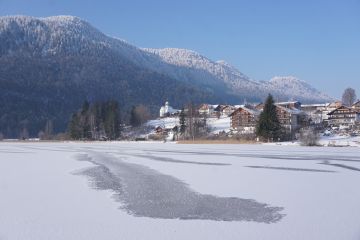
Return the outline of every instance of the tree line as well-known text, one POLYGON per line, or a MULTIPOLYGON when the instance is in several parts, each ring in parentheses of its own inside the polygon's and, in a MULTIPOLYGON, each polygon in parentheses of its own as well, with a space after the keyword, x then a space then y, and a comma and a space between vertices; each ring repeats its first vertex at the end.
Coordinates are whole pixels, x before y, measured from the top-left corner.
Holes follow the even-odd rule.
MULTIPOLYGON (((143 104, 131 107, 131 111, 121 112, 118 101, 112 100, 90 103, 86 100, 80 109, 76 112, 72 114, 66 133, 60 133, 56 132, 56 122, 54 118, 46 120, 43 128, 39 131, 38 136, 41 140, 64 139, 68 138, 76 140, 107 140, 105 139, 113 140, 118 139, 121 135, 123 123, 122 118, 133 127, 137 127, 141 126, 151 118, 151 111, 143 104)), ((190 103, 183 107, 179 114, 179 126, 173 129, 177 139, 194 139, 207 137, 209 130, 207 126, 207 119, 205 115, 200 115, 194 104, 190 103)), ((257 123, 255 132, 256 136, 264 140, 282 140, 286 139, 286 131, 282 127, 277 116, 273 97, 269 95, 265 102, 264 109, 261 113, 257 123)), ((343 93, 342 98, 342 103, 346 106, 350 106, 358 100, 354 88, 346 88, 343 93)), ((27 139, 30 135, 26 125, 19 130, 19 139, 27 139)), ((7 136, 0 131, 0 141, 7 136)))
POLYGON ((114 140, 119 138, 121 133, 121 119, 119 106, 118 102, 113 100, 102 102, 96 102, 91 104, 87 101, 84 102, 81 109, 72 115, 69 125, 68 129, 69 137, 75 140, 114 140))

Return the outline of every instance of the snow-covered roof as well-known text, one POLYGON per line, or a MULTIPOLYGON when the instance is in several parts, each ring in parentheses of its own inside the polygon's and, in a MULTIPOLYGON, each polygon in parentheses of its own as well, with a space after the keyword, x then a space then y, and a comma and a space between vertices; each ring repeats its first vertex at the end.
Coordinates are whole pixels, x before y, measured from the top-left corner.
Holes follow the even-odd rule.
POLYGON ((292 109, 288 108, 275 104, 276 106, 277 107, 291 114, 300 114, 304 112, 300 110, 295 108, 292 109))
POLYGON ((296 104, 302 104, 298 101, 289 101, 287 102, 276 102, 275 104, 281 105, 296 104))
POLYGON ((200 105, 199 108, 200 109, 213 109, 217 107, 219 105, 213 105, 205 103, 204 103, 200 105))
POLYGON ((330 107, 338 107, 342 105, 342 102, 340 101, 336 101, 331 103, 327 106, 330 107))
POLYGON ((360 100, 356 102, 351 106, 353 107, 360 106, 360 100))
POLYGON ((251 109, 244 106, 242 106, 238 108, 231 114, 229 115, 231 116, 236 112, 241 109, 242 109, 248 112, 253 115, 258 115, 262 112, 258 110, 254 108, 255 109, 251 109))
POLYGON ((323 103, 319 104, 305 104, 301 106, 302 108, 311 107, 326 107, 330 104, 328 103, 323 103))
POLYGON ((254 115, 259 115, 260 113, 260 111, 256 109, 252 109, 245 107, 240 107, 254 115))
POLYGON ((242 104, 243 105, 234 105, 234 107, 238 108, 246 106, 242 104))
POLYGON ((331 115, 338 111, 342 109, 346 110, 350 110, 348 111, 355 113, 360 113, 360 112, 353 108, 348 107, 344 106, 341 106, 339 107, 327 114, 327 115, 331 115))

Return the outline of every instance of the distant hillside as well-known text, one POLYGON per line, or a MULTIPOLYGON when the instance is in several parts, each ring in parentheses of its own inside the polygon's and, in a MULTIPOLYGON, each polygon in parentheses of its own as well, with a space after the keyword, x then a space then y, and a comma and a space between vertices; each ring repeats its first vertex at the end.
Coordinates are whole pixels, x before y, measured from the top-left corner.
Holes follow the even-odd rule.
POLYGON ((3 104, 0 105, 0 131, 9 137, 16 137, 23 127, 27 127, 33 137, 44 126, 47 119, 53 120, 56 131, 64 131, 71 114, 77 110, 85 99, 92 101, 110 99, 115 99, 119 101, 125 113, 134 104, 144 103, 155 111, 167 99, 175 106, 180 106, 188 101, 201 102, 219 99, 210 92, 199 88, 191 84, 186 84, 168 76, 137 65, 131 61, 129 54, 137 53, 137 49, 121 41, 107 37, 82 20, 72 17, 53 17, 42 19, 18 16, 0 18, 0 100, 3 104))
POLYGON ((110 99, 118 100, 125 113, 135 104, 146 104, 155 114, 166 99, 174 106, 179 107, 190 101, 197 103, 203 102, 216 103, 222 102, 238 103, 246 99, 250 101, 260 101, 270 92, 282 100, 295 99, 303 101, 329 101, 329 97, 296 78, 276 78, 268 82, 261 82, 252 80, 232 66, 222 61, 215 62, 193 51, 181 49, 141 49, 115 38, 108 37, 80 18, 69 16, 60 16, 44 18, 38 18, 23 16, 12 16, 8 17, 0 17, 0 101, 5 104, 0 104, 0 131, 13 138, 23 127, 27 127, 33 136, 43 127, 48 119, 53 120, 57 131, 63 131, 72 113, 76 111, 85 99, 92 101, 110 99))

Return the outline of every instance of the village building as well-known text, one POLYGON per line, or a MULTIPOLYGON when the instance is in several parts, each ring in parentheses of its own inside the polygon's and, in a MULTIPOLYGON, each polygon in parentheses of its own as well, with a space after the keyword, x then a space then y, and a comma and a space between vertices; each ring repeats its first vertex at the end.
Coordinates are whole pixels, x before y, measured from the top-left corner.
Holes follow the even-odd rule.
POLYGON ((164 126, 156 126, 154 130, 154 134, 157 135, 157 136, 170 141, 177 140, 178 140, 179 128, 178 126, 172 126, 170 125, 166 127, 164 126))
POLYGON ((231 120, 231 128, 241 133, 254 133, 257 121, 260 114, 260 111, 254 108, 242 106, 238 108, 230 114, 231 120))
POLYGON ((319 124, 323 123, 323 121, 328 119, 328 115, 327 115, 329 112, 327 106, 330 104, 325 104, 327 103, 323 104, 313 104, 301 105, 301 110, 308 116, 311 123, 314 124, 319 124))
POLYGON ((291 101, 289 102, 278 102, 274 104, 277 106, 277 112, 278 118, 281 124, 285 129, 291 133, 292 133, 297 130, 303 125, 306 118, 306 113, 301 110, 302 104, 298 101, 291 101))
POLYGON ((218 106, 214 108, 214 115, 218 117, 218 118, 221 117, 228 117, 232 112, 236 110, 236 107, 230 105, 226 105, 218 104, 220 105, 216 105, 218 106))
POLYGON ((222 109, 222 115, 224 116, 228 116, 233 112, 237 109, 236 108, 235 106, 228 105, 222 109))
POLYGON ((213 110, 217 113, 218 117, 222 116, 223 117, 227 117, 233 112, 237 109, 237 107, 230 105, 219 105, 213 110))
POLYGON ((214 109, 218 106, 214 105, 216 106, 209 104, 201 104, 199 107, 198 111, 200 115, 210 117, 212 117, 216 115, 214 109))
POLYGON ((355 102, 352 106, 353 109, 360 110, 360 99, 359 101, 355 102))
POLYGON ((164 107, 163 105, 160 109, 160 117, 165 117, 173 115, 178 113, 180 111, 176 109, 175 109, 170 106, 168 101, 166 101, 164 107))
MULTIPOLYGON (((275 103, 277 115, 280 123, 283 128, 290 134, 294 134, 299 128, 308 123, 308 118, 304 111, 301 110, 301 103, 296 101, 292 102, 285 102, 275 103)), ((263 111, 264 106, 263 102, 253 107, 249 105, 237 108, 234 112, 230 114, 231 120, 231 127, 239 131, 248 132, 254 132, 255 130, 256 124, 260 115, 261 111, 263 111)))
POLYGON ((280 102, 274 103, 278 106, 281 106, 286 108, 289 109, 296 109, 300 110, 302 105, 299 101, 292 101, 290 102, 280 102))
MULTIPOLYGON (((301 103, 297 101, 292 101, 294 102, 283 102, 275 103, 278 118, 281 125, 288 133, 293 134, 304 125, 309 123, 307 118, 308 118, 305 112, 301 110, 301 103)), ((255 109, 262 111, 264 107, 264 103, 261 103, 257 105, 256 104, 255 109)))
POLYGON ((330 112, 344 105, 342 103, 341 101, 336 101, 331 103, 327 106, 327 110, 330 112))
POLYGON ((156 131, 154 132, 158 135, 162 135, 163 134, 165 129, 162 127, 161 126, 157 126, 154 131, 156 131))
POLYGON ((217 105, 217 108, 216 106, 214 110, 220 117, 223 108, 227 106, 228 105, 224 105, 221 104, 217 105))
POLYGON ((260 111, 262 111, 264 107, 265 104, 264 103, 260 103, 256 105, 255 108, 256 109, 260 111))
MULTIPOLYGON (((283 107, 290 109, 294 109, 301 110, 302 104, 298 101, 291 101, 287 102, 278 102, 274 103, 275 105, 283 107)), ((255 109, 261 110, 263 109, 265 104, 264 103, 260 103, 254 107, 257 108, 255 109)))
POLYGON ((281 106, 276 104, 276 109, 278 118, 281 125, 288 133, 292 134, 305 124, 306 120, 306 114, 302 111, 298 109, 294 108, 292 109, 281 106))
POLYGON ((351 126, 359 123, 360 121, 360 111, 354 108, 352 108, 344 106, 340 106, 334 110, 329 113, 328 114, 328 124, 331 126, 342 126, 340 125, 347 126, 351 126))

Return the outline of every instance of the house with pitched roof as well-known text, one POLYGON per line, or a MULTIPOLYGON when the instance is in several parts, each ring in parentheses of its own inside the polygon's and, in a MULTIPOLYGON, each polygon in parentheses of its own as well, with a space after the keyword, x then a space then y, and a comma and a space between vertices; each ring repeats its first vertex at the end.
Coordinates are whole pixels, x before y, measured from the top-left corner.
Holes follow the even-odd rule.
POLYGON ((328 114, 328 121, 329 125, 334 126, 338 126, 342 125, 345 126, 349 126, 357 124, 360 122, 360 110, 357 109, 352 107, 340 106, 334 110, 329 113, 328 114))
POLYGON ((360 100, 359 100, 353 104, 352 107, 353 109, 360 110, 360 100))
POLYGON ((261 112, 255 108, 251 108, 250 106, 241 106, 234 111, 230 114, 231 122, 231 128, 238 131, 242 133, 254 133, 255 131, 256 124, 259 116, 261 112))

